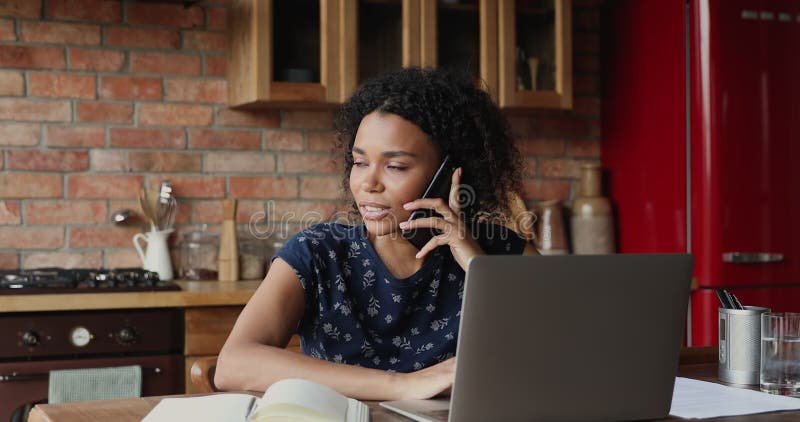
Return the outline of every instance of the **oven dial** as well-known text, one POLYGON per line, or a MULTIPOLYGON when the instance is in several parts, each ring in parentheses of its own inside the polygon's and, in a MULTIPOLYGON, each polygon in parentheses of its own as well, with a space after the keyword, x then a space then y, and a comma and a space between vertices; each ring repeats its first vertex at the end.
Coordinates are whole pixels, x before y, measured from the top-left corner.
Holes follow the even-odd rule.
POLYGON ((73 345, 77 347, 83 347, 87 345, 93 339, 93 335, 91 333, 86 327, 79 326, 72 329, 70 333, 70 340, 73 345))
POLYGON ((40 341, 39 334, 34 331, 27 331, 22 334, 22 343, 29 347, 33 347, 38 345, 40 341))
POLYGON ((120 344, 127 345, 133 344, 137 340, 137 335, 134 329, 130 327, 125 327, 118 331, 116 336, 117 340, 120 344))

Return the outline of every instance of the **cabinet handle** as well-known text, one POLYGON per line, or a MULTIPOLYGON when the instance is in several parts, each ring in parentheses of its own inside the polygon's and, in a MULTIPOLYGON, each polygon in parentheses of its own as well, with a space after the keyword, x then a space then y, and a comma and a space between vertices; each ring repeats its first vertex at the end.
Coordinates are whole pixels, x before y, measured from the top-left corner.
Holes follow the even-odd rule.
MULTIPOLYGON (((0 382, 7 382, 22 381, 46 379, 50 376, 49 372, 23 373, 13 372, 9 374, 0 374, 0 382)), ((143 371, 147 371, 156 374, 162 374, 163 372, 162 368, 158 367, 142 367, 143 371)))
POLYGON ((723 262, 737 264, 751 264, 774 263, 782 262, 784 258, 784 255, 780 253, 756 252, 747 253, 745 252, 727 252, 722 254, 723 262))

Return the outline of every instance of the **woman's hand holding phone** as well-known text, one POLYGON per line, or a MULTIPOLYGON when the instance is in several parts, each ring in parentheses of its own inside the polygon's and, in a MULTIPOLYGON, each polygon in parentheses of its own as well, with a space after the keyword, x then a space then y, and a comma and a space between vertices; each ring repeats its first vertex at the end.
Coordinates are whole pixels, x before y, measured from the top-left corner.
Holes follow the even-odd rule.
POLYGON ((469 233, 466 224, 462 217, 458 198, 462 169, 458 168, 453 174, 448 203, 440 198, 422 198, 404 204, 404 208, 408 210, 427 209, 432 209, 442 216, 440 217, 426 217, 400 223, 400 229, 409 230, 421 228, 433 228, 438 230, 442 233, 435 236, 423 246, 416 255, 419 260, 438 246, 449 245, 453 256, 460 266, 466 271, 468 260, 474 256, 484 254, 478 243, 469 233))

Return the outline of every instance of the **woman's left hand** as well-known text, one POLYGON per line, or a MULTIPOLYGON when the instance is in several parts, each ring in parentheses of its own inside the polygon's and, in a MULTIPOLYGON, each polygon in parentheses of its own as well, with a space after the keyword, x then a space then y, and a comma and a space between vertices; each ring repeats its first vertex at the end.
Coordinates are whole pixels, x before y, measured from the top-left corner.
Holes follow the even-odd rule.
POLYGON ((424 228, 433 228, 442 232, 435 236, 416 254, 416 258, 422 258, 438 246, 449 245, 452 255, 461 267, 466 271, 468 261, 474 256, 485 254, 468 230, 460 210, 458 198, 462 169, 458 168, 453 173, 448 205, 442 198, 430 198, 418 199, 404 204, 404 208, 412 211, 418 209, 432 209, 442 216, 421 218, 408 222, 401 222, 399 227, 403 230, 408 230, 424 228))

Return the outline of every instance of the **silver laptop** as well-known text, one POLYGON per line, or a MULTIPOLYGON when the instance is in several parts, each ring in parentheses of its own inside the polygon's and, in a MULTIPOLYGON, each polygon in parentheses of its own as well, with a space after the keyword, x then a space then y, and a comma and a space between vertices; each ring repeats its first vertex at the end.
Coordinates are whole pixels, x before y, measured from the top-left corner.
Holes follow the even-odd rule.
POLYGON ((690 255, 620 255, 585 256, 479 256, 469 261, 458 341, 456 376, 450 400, 418 400, 383 402, 382 406, 419 421, 437 421, 624 420, 663 418, 669 413, 689 296, 693 259, 690 255))

